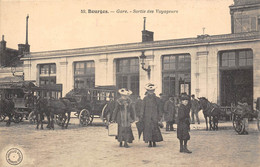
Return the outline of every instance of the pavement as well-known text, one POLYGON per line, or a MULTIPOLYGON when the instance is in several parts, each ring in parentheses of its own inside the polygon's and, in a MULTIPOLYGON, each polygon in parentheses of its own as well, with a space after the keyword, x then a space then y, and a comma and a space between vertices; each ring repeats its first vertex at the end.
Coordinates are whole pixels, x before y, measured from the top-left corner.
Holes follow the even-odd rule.
POLYGON ((87 167, 114 166, 112 167, 137 166, 145 166, 149 167, 166 166, 184 166, 199 167, 203 166, 224 167, 234 166, 243 167, 253 167, 260 166, 260 134, 256 127, 256 121, 249 122, 249 135, 238 135, 234 130, 232 126, 232 122, 219 122, 219 131, 205 131, 205 123, 202 119, 200 124, 191 124, 191 132, 190 130, 191 139, 188 143, 188 147, 192 152, 192 154, 179 153, 179 142, 175 131, 166 132, 165 128, 161 129, 164 141, 157 143, 157 147, 149 148, 147 143, 144 143, 142 139, 138 139, 137 130, 134 123, 132 127, 135 140, 130 144, 130 148, 122 148, 114 137, 108 136, 108 131, 102 123, 100 119, 96 118, 92 126, 83 127, 79 126, 77 118, 72 118, 68 129, 63 129, 55 124, 55 130, 36 130, 34 125, 30 124, 26 121, 6 127, 4 122, 0 122, 0 166, 7 167, 12 166, 7 161, 7 152, 12 148, 17 148, 22 152, 23 158, 21 163, 15 166, 36 167, 57 167, 61 166, 76 167, 82 166, 87 167))

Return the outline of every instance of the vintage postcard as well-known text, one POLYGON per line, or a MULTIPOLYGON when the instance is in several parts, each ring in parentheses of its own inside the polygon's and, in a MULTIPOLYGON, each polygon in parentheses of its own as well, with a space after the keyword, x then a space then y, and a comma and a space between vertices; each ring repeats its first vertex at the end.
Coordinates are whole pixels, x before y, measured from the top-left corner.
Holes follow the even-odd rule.
POLYGON ((192 167, 209 166, 259 166, 260 162, 260 132, 260 32, 260 0, 109 0, 97 1, 93 0, 0 0, 0 151, 0 166, 7 167, 15 166, 28 167, 57 167, 66 166, 70 167, 129 166, 188 166, 192 167))

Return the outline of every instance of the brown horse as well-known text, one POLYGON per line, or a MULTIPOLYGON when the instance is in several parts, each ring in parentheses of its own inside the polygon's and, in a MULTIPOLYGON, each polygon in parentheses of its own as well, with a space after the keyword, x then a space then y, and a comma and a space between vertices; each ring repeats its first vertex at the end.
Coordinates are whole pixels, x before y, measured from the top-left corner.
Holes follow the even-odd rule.
POLYGON ((67 128, 70 120, 71 111, 73 110, 70 101, 67 99, 51 99, 41 98, 37 100, 36 108, 37 112, 36 116, 37 120, 37 128, 36 126, 37 130, 39 125, 41 122, 41 129, 43 129, 42 121, 43 119, 43 114, 45 113, 47 117, 48 121, 48 123, 47 128, 52 129, 54 129, 54 115, 61 115, 61 116, 63 119, 61 123, 62 128, 64 128, 64 124, 66 129, 67 128), (66 115, 67 113, 67 117, 66 115), (65 122, 67 121, 67 123, 65 122), (66 126, 65 124, 66 123, 66 126))
POLYGON ((207 118, 209 118, 209 122, 210 128, 209 130, 218 130, 218 122, 219 118, 223 111, 220 108, 217 104, 209 102, 207 98, 203 97, 199 98, 197 99, 199 99, 199 103, 203 111, 203 113, 206 123, 206 130, 208 130, 208 123, 207 118))
POLYGON ((1 99, 0 102, 0 115, 4 115, 9 117, 9 119, 6 124, 6 126, 10 126, 14 113, 14 109, 15 105, 13 101, 8 99, 1 99))

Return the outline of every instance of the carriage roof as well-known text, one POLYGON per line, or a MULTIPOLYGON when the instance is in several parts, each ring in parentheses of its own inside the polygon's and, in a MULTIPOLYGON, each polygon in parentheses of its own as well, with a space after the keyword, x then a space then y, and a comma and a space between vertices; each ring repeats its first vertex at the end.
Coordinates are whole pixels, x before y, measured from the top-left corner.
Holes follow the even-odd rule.
POLYGON ((29 90, 34 91, 49 91, 62 92, 62 84, 45 85, 37 86, 32 82, 34 81, 19 81, 17 82, 4 82, 0 83, 0 90, 23 90, 25 92, 29 90))

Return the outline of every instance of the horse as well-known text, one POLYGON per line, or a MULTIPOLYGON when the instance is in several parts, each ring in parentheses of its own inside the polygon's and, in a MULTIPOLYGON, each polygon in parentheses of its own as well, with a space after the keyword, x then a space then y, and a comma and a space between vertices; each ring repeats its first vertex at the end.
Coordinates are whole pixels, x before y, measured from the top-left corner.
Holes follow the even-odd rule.
POLYGON ((203 111, 203 113, 206 123, 206 130, 208 130, 208 123, 207 118, 209 118, 209 122, 210 128, 209 130, 218 130, 218 121, 220 116, 222 112, 222 111, 218 105, 214 103, 209 102, 207 98, 203 97, 199 97, 201 98, 197 98, 199 99, 199 103, 203 111))
POLYGON ((72 106, 69 100, 64 98, 57 99, 53 99, 39 98, 36 104, 36 111, 37 109, 36 115, 37 121, 37 125, 36 129, 38 129, 39 124, 41 123, 41 129, 43 129, 43 122, 42 124, 43 116, 44 112, 47 117, 48 121, 48 123, 47 128, 55 130, 54 129, 54 115, 61 115, 62 119, 64 119, 61 123, 62 128, 64 128, 64 124, 66 129, 67 129, 70 119, 72 109, 71 105, 72 106), (66 115, 67 113, 67 117, 66 115))
POLYGON ((15 105, 13 101, 9 99, 1 99, 0 102, 0 114, 3 115, 8 116, 9 118, 8 122, 7 120, 6 126, 10 126, 14 113, 14 111, 15 105))

